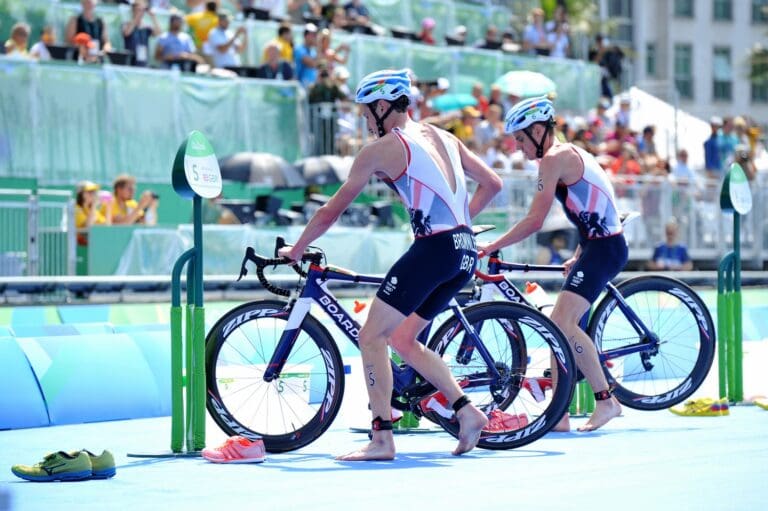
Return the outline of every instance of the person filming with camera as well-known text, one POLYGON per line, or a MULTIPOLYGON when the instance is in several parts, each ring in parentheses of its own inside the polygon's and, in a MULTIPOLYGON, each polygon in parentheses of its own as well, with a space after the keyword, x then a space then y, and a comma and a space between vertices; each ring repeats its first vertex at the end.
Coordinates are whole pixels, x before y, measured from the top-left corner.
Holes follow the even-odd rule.
POLYGON ((113 184, 113 199, 110 204, 102 204, 102 212, 105 213, 107 207, 112 209, 112 225, 131 225, 136 224, 153 225, 157 224, 157 209, 159 201, 158 195, 149 190, 145 190, 140 196, 138 201, 134 199, 136 180, 133 176, 122 174, 117 177, 113 184))

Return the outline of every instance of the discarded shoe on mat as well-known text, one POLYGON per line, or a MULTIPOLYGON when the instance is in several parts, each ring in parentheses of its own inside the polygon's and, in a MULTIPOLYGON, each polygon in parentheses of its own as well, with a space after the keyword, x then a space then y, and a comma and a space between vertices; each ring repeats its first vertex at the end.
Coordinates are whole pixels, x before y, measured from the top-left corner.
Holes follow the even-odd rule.
POLYGON ((14 465, 11 469, 14 475, 23 479, 36 482, 67 481, 75 481, 79 480, 90 479, 92 475, 92 465, 89 457, 87 453, 83 451, 72 453, 61 451, 45 455, 44 460, 32 466, 22 465, 14 465))
POLYGON ((526 414, 513 415, 497 409, 495 409, 488 414, 488 423, 482 430, 483 433, 496 433, 517 430, 526 427, 530 423, 526 414))
POLYGON ((91 479, 107 479, 115 476, 116 470, 114 458, 111 452, 107 450, 103 450, 101 454, 97 455, 86 449, 82 449, 81 451, 74 451, 69 453, 70 455, 75 456, 81 453, 86 453, 91 463, 92 470, 91 479))
POLYGON ((242 436, 236 435, 228 438, 221 446, 212 449, 207 448, 202 450, 202 457, 211 462, 216 463, 260 463, 266 460, 266 453, 263 441, 260 439, 252 441, 242 436))
POLYGON ((726 398, 716 400, 709 398, 701 398, 694 400, 690 400, 684 403, 683 407, 674 408, 669 408, 670 412, 682 416, 697 416, 701 417, 710 416, 725 416, 729 415, 729 405, 726 398))

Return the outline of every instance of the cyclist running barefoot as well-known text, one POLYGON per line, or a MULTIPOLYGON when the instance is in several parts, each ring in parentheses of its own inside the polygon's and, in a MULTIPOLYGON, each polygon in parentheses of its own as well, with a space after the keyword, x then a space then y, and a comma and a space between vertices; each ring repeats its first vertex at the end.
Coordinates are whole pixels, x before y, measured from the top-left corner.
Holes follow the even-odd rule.
MULTIPOLYGON (((621 413, 621 405, 611 394, 593 342, 579 326, 579 321, 604 288, 605 284, 622 270, 628 258, 628 251, 616 206, 613 188, 605 172, 591 155, 573 144, 559 142, 553 134, 554 110, 552 102, 545 98, 534 98, 521 101, 514 105, 505 118, 505 131, 512 133, 527 159, 540 159, 537 189, 527 215, 496 241, 481 247, 481 255, 518 242, 540 230, 555 197, 562 203, 567 217, 579 229, 580 241, 573 257, 564 263, 566 278, 550 317, 562 330, 572 347, 578 366, 594 390, 596 402, 595 411, 580 431, 593 431, 621 413)), ((570 428, 567 413, 553 430, 567 432, 570 428)))
POLYGON ((416 336, 447 304, 472 276, 478 258, 469 220, 478 213, 501 188, 501 179, 455 137, 430 125, 414 122, 408 116, 410 81, 406 70, 383 70, 365 76, 357 87, 355 102, 366 105, 362 109, 370 133, 378 137, 361 149, 353 163, 348 179, 323 207, 315 213, 294 246, 281 249, 278 255, 298 261, 308 245, 327 231, 375 175, 397 192, 409 211, 415 239, 413 244, 388 272, 371 306, 367 320, 360 332, 359 341, 373 421, 371 442, 364 448, 336 458, 345 461, 372 460, 391 460, 396 456, 391 417, 392 376, 387 345, 391 345, 404 360, 444 394, 455 410, 460 425, 459 442, 452 454, 459 455, 474 448, 487 421, 486 416, 469 401, 453 378, 447 366, 438 355, 416 341, 416 336), (465 174, 479 184, 470 201, 465 182, 465 174))

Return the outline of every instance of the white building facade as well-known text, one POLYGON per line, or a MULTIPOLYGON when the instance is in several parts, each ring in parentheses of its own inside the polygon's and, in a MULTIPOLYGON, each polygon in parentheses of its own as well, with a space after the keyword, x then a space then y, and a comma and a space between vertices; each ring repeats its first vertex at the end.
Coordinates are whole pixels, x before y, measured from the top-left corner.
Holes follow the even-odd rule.
POLYGON ((768 124, 768 85, 756 86, 750 82, 750 50, 758 44, 768 46, 768 0, 596 0, 601 21, 612 27, 611 38, 627 50, 625 83, 638 86, 702 119, 707 119, 713 115, 724 116, 748 115, 763 125, 768 124))

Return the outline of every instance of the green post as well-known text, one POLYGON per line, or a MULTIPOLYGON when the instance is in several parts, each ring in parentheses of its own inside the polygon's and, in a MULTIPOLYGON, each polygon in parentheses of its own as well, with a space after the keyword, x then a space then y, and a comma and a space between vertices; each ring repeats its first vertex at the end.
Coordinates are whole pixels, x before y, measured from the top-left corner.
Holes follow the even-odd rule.
POLYGON ((734 216, 733 227, 733 251, 724 257, 719 267, 718 276, 718 334, 720 341, 718 352, 720 397, 727 397, 730 402, 739 402, 743 400, 742 347, 742 320, 740 234, 740 218, 752 209, 752 197, 748 182, 742 168, 734 162, 726 174, 720 196, 720 206, 723 211, 732 211, 734 216))
MULTIPOLYGON (((181 271, 187 262, 194 259, 196 250, 192 248, 183 253, 176 262, 172 271, 171 341, 171 392, 172 401, 171 450, 175 453, 183 452, 185 443, 184 438, 186 429, 184 406, 184 390, 185 382, 184 371, 185 363, 184 338, 182 325, 183 319, 183 310, 181 306, 181 271)), ((189 323, 186 330, 189 331, 189 323)))
POLYGON ((202 200, 216 197, 221 193, 222 183, 217 159, 209 142, 201 133, 194 130, 180 146, 175 157, 172 176, 173 187, 178 194, 193 201, 193 219, 194 247, 183 254, 177 261, 173 269, 171 318, 172 356, 172 419, 171 448, 173 452, 197 453, 205 447, 206 380, 205 373, 205 318, 203 302, 203 253, 202 230, 202 200), (182 336, 182 314, 180 284, 181 270, 187 263, 187 281, 185 330, 182 336), (186 398, 186 410, 184 404, 186 398))

